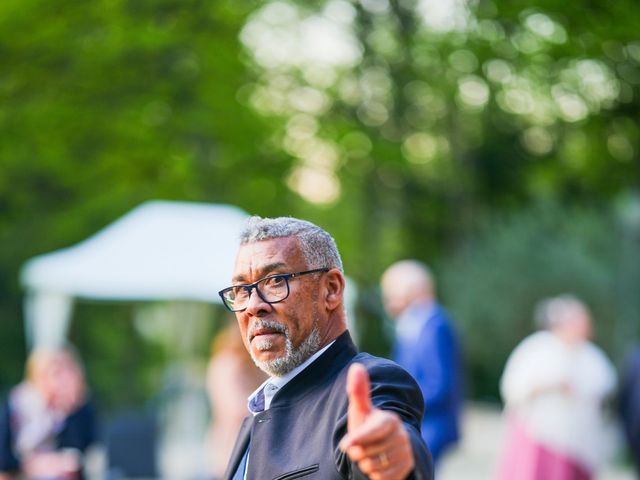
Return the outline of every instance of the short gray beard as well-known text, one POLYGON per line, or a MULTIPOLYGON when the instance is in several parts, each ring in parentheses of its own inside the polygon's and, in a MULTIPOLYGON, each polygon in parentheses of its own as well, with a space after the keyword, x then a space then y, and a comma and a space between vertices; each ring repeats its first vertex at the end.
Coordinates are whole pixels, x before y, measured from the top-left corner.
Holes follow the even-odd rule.
MULTIPOLYGON (((310 333, 297 348, 294 348, 289 334, 288 327, 277 322, 266 320, 259 320, 254 323, 249 331, 247 340, 250 342, 250 337, 255 328, 267 328, 275 330, 285 336, 285 352, 283 356, 270 361, 261 361, 256 358, 251 347, 249 350, 251 356, 256 366, 269 375, 275 377, 282 377, 303 363, 320 349, 320 335, 316 319, 310 333)), ((264 351, 270 349, 273 345, 271 340, 259 340, 255 347, 259 350, 264 351)))

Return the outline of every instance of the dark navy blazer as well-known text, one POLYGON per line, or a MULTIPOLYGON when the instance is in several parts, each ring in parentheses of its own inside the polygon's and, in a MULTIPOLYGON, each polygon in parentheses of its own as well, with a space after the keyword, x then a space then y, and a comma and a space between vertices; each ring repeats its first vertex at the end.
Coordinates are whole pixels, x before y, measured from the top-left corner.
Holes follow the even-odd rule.
POLYGON ((357 352, 348 332, 345 332, 317 359, 277 392, 268 410, 245 419, 235 444, 224 480, 231 480, 250 441, 247 478, 251 480, 318 479, 367 479, 337 446, 346 432, 348 400, 346 392, 346 378, 349 365, 355 362, 363 364, 370 375, 372 402, 375 407, 396 412, 401 418, 409 433, 417 467, 409 478, 420 480, 433 480, 433 470, 430 453, 420 435, 423 401, 419 388, 409 374, 392 361, 357 352))

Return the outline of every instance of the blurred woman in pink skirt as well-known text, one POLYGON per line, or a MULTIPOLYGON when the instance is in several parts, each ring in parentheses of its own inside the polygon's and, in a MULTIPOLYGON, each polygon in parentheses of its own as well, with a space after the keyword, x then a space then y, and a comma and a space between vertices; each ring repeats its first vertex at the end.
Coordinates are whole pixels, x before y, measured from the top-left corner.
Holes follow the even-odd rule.
POLYGON ((509 356, 501 381, 501 392, 505 405, 505 414, 507 421, 507 443, 498 471, 498 480, 590 480, 598 468, 610 457, 616 445, 616 435, 603 410, 603 404, 613 393, 616 386, 616 374, 613 366, 601 349, 589 341, 592 334, 591 319, 587 307, 578 299, 568 294, 542 301, 538 309, 536 318, 542 329, 523 340, 509 356))

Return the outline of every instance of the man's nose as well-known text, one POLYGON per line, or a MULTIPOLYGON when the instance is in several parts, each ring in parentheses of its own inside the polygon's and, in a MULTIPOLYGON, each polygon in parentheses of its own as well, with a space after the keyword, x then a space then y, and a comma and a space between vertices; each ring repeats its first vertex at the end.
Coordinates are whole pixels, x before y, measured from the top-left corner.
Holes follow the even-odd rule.
POLYGON ((247 303, 246 312, 254 316, 262 316, 269 312, 271 308, 271 304, 265 301, 259 293, 256 285, 249 294, 249 297, 247 303))

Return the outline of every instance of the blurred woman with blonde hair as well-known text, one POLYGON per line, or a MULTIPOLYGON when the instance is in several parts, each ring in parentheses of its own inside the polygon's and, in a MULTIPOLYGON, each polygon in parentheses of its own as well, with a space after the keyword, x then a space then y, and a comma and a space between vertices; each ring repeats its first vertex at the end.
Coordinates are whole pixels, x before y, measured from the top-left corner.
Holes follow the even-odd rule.
POLYGON ((77 355, 70 347, 62 348, 40 348, 33 351, 27 360, 25 380, 11 390, 0 417, 0 480, 10 479, 17 475, 31 479, 41 479, 54 480, 83 478, 82 465, 82 454, 96 439, 96 424, 94 411, 88 399, 83 369, 77 355))

